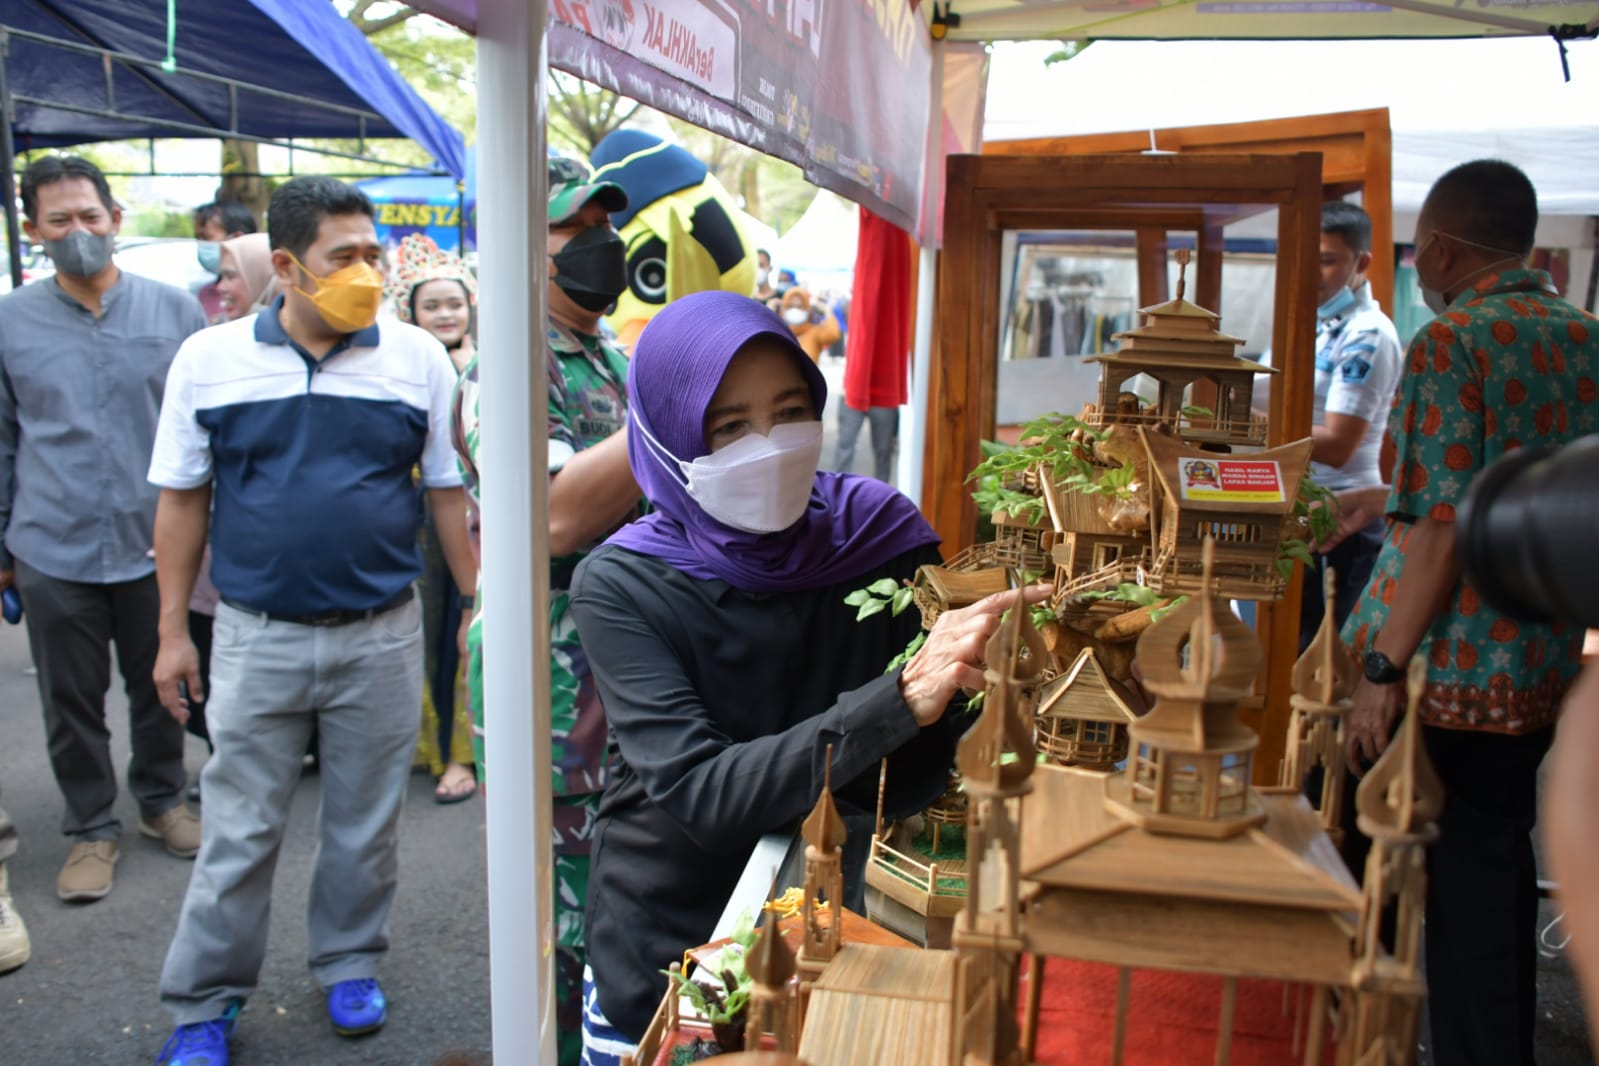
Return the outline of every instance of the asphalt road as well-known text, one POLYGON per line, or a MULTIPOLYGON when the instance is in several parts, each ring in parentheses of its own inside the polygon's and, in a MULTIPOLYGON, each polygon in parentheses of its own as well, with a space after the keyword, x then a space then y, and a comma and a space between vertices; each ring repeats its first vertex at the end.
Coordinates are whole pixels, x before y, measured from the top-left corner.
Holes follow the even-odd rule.
MULTIPOLYGON (((35 679, 24 672, 29 664, 26 640, 19 627, 0 626, 0 800, 18 826, 21 848, 9 865, 15 904, 29 926, 34 956, 23 968, 0 977, 0 1064, 11 1066, 151 1064, 170 1032, 170 1022, 158 1003, 158 978, 193 863, 174 858, 136 832, 137 807, 124 790, 116 807, 125 829, 113 892, 87 906, 58 901, 53 882, 70 845, 59 833, 61 801, 48 763, 35 679)), ((490 1040, 483 800, 442 807, 432 802, 430 776, 413 775, 402 823, 399 890, 391 916, 392 949, 379 974, 391 1004, 389 1024, 377 1035, 353 1041, 335 1036, 326 1018, 321 991, 306 969, 306 907, 320 789, 317 775, 307 774, 296 791, 276 878, 269 950, 257 990, 243 1015, 233 1045, 234 1066, 315 1066, 339 1064, 429 1065, 446 1052, 460 1049, 485 1062, 490 1040)), ((118 684, 107 701, 115 758, 126 765, 127 706, 118 684)), ((187 761, 192 778, 207 757, 204 744, 190 737, 187 761)))

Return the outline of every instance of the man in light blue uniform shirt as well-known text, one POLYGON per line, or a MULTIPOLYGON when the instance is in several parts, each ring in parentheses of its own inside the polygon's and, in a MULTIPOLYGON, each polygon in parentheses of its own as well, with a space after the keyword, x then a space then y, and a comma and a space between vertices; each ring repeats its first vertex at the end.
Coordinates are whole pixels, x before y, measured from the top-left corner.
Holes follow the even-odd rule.
MULTIPOLYGON (((1401 352, 1394 324, 1373 299, 1366 273, 1372 260, 1370 217, 1361 207, 1341 200, 1323 205, 1321 221, 1318 327, 1315 362, 1311 476, 1318 484, 1339 496, 1382 487, 1379 459, 1389 409, 1400 376, 1401 352)), ((1300 648, 1309 645, 1324 615, 1322 574, 1330 566, 1335 572, 1335 621, 1342 626, 1364 589, 1382 543, 1385 523, 1380 513, 1374 513, 1357 529, 1318 557, 1318 568, 1307 572, 1302 598, 1300 648)))

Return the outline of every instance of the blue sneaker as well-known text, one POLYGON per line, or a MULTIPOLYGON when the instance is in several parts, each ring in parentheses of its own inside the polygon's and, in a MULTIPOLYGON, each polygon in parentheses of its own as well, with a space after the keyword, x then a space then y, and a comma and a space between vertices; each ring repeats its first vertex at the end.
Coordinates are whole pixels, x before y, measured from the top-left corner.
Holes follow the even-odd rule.
POLYGON ((338 981, 327 989, 327 1004, 329 1016, 336 1034, 347 1037, 361 1036, 378 1031, 386 1022, 386 999, 377 981, 371 978, 338 981))
POLYGON ((155 1066, 229 1066, 228 1042, 235 1028, 241 1005, 236 1002, 231 1004, 220 1018, 198 1023, 182 1025, 177 1028, 159 1053, 155 1066))

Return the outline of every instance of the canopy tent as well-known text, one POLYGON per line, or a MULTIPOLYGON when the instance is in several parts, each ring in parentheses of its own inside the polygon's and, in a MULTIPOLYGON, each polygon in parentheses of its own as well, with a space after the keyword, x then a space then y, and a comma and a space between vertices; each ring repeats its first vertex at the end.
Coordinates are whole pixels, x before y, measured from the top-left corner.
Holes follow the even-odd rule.
POLYGON ((453 178, 464 177, 465 161, 462 136, 441 119, 331 3, 306 3, 293 0, 218 0, 178 6, 172 63, 168 63, 168 4, 162 0, 7 0, 0 14, 0 37, 6 88, 11 98, 11 131, 19 149, 70 145, 110 139, 186 136, 280 139, 309 137, 408 138, 422 145, 453 178))
POLYGON ((1427 38, 1555 35, 1568 39, 1593 36, 1599 28, 1599 8, 1595 4, 1532 0, 1514 5, 1460 4, 1452 0, 1338 0, 1310 3, 1267 0, 1113 0, 1103 3, 1043 2, 1036 0, 959 0, 959 25, 949 25, 950 40, 1108 39, 1340 39, 1427 38))
MULTIPOLYGON (((705 0, 411 0, 412 4, 479 34, 483 204, 508 223, 484 233, 481 298, 483 346, 530 354, 486 365, 482 417, 497 427, 486 443, 485 509, 497 517, 483 529, 484 566, 501 592, 484 602, 486 714, 498 784, 489 792, 488 837, 492 1000, 496 1058, 549 1062, 554 1058, 550 849, 529 844, 550 839, 550 736, 538 725, 549 718, 547 617, 535 607, 548 596, 547 546, 539 532, 548 524, 544 323, 547 262, 525 251, 542 237, 546 219, 543 155, 544 83, 551 46, 591 26, 598 49, 574 72, 682 117, 706 123, 755 147, 796 142, 835 178, 845 162, 863 179, 855 199, 892 210, 872 183, 874 161, 885 157, 826 159, 833 144, 809 144, 809 127, 787 126, 800 136, 776 142, 769 135, 777 118, 762 101, 758 52, 743 69, 754 77, 756 91, 741 96, 735 84, 710 107, 703 78, 712 56, 690 50, 670 55, 618 54, 635 17, 671 28, 670 41, 693 44, 680 25, 735 8, 705 0), (698 56, 700 83, 682 80, 683 60, 698 56)), ((983 0, 956 0, 973 17, 955 35, 1007 39, 1083 37, 1384 37, 1545 35, 1553 24, 1586 35, 1599 27, 1599 0, 1490 9, 1410 0, 1303 3, 1260 0, 1115 0, 1105 3, 990 1, 988 8, 1006 19, 1004 32, 978 26, 983 0)), ((932 5, 923 2, 912 19, 911 52, 929 55, 924 107, 914 108, 920 66, 892 65, 899 87, 878 83, 852 101, 866 131, 885 121, 924 140, 915 204, 937 199, 927 180, 941 174, 946 132, 939 118, 944 46, 929 45, 926 32, 932 5)), ((815 20, 860 19, 865 8, 897 27, 911 8, 909 0, 857 6, 774 0, 763 9, 798 37, 815 20)), ((934 253, 923 245, 916 381, 926 381, 934 253)), ((833 78, 833 63, 811 63, 812 81, 833 78)), ((716 38, 737 53, 741 36, 716 38)))
POLYGON ((817 194, 799 220, 778 239, 773 255, 777 267, 794 271, 801 284, 817 289, 847 287, 856 261, 858 210, 855 205, 823 189, 817 194))
POLYGON ((1543 214, 1599 214, 1599 141, 1593 122, 1599 111, 1599 41, 1573 42, 1569 47, 1570 82, 1566 82, 1554 44, 1528 37, 1515 40, 1367 41, 1353 51, 1347 41, 1099 42, 1067 62, 1046 66, 1043 60, 1053 46, 1045 41, 996 45, 989 81, 983 139, 993 141, 1249 121, 1375 107, 1389 109, 1392 132, 1393 195, 1395 211, 1416 211, 1433 181, 1452 165, 1469 158, 1502 157, 1523 167, 1536 186, 1543 214), (1484 71, 1515 71, 1514 93, 1481 93, 1484 71), (1093 107, 1071 106, 1092 99, 1093 107))
POLYGON ((463 142, 331 4, 270 0, 214 0, 198 10, 151 0, 75 0, 68 8, 49 0, 9 0, 0 14, 0 197, 4 206, 12 283, 21 285, 22 271, 14 176, 15 151, 107 140, 164 137, 215 137, 267 142, 298 137, 334 137, 358 139, 407 137, 422 145, 451 176, 462 177, 465 167, 463 142), (245 46, 250 50, 252 82, 234 79, 245 46))

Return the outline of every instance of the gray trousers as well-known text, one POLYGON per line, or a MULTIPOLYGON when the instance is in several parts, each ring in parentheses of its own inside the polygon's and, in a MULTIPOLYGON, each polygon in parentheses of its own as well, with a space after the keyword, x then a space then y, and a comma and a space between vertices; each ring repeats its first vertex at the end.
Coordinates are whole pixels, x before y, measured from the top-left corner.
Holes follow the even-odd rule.
POLYGON ((161 977, 161 1000, 178 1025, 215 1019, 233 999, 245 999, 255 987, 266 949, 272 882, 283 831, 313 723, 320 729, 320 838, 310 887, 308 931, 310 971, 324 987, 342 980, 371 977, 388 946, 388 915, 397 883, 399 819, 418 729, 423 667, 421 611, 414 600, 366 621, 335 627, 312 627, 268 620, 222 604, 215 621, 207 720, 215 749, 201 776, 205 807, 200 850, 161 977))
POLYGON ((181 803, 186 782, 183 729, 159 703, 152 677, 158 646, 159 595, 155 575, 116 584, 77 583, 44 575, 19 559, 14 562, 15 583, 22 601, 40 693, 52 769, 66 804, 61 831, 82 840, 117 839, 123 827, 113 813, 117 786, 105 713, 105 696, 111 682, 108 646, 114 645, 129 704, 131 757, 126 780, 143 816, 152 818, 181 803))
POLYGON ((878 480, 893 483, 892 463, 897 437, 899 409, 894 407, 873 407, 862 413, 841 402, 838 417, 838 435, 833 469, 846 473, 852 472, 855 451, 862 424, 869 421, 871 428, 871 441, 874 458, 874 475, 878 480))

